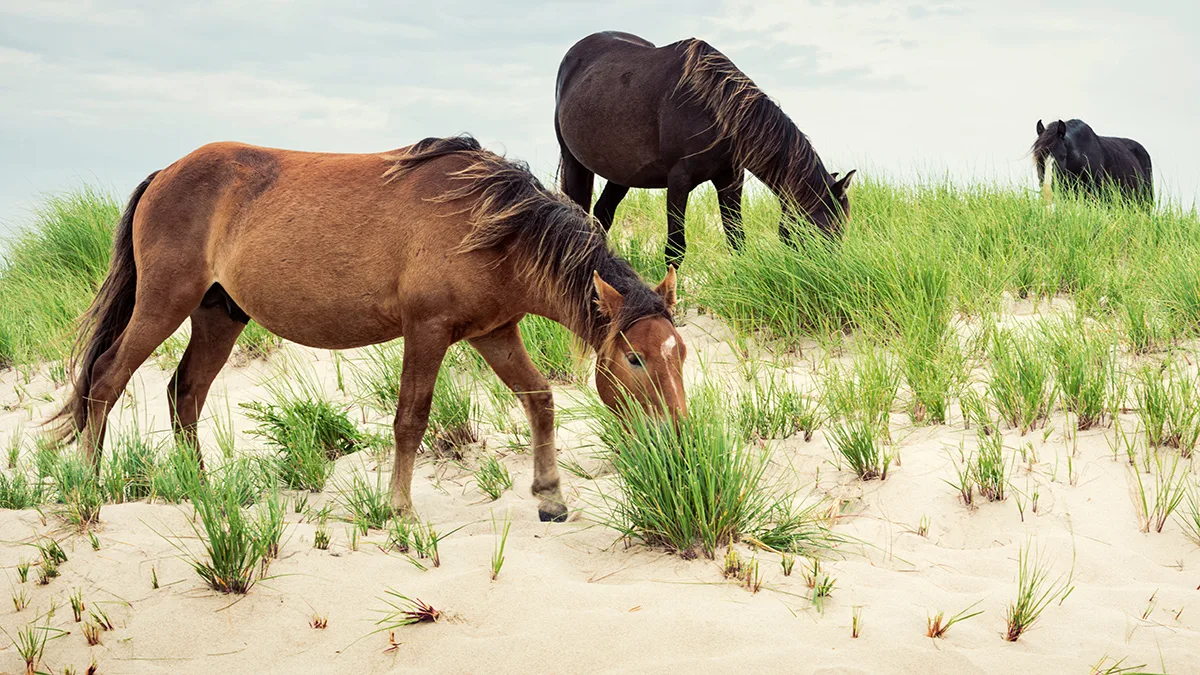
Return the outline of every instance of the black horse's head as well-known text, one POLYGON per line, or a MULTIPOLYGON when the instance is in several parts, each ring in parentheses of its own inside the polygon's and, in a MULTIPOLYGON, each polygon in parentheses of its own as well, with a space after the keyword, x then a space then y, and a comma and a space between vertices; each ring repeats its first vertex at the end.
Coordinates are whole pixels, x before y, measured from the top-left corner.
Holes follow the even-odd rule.
POLYGON ((1078 119, 1073 119, 1066 122, 1058 119, 1045 126, 1040 119, 1036 127, 1038 135, 1032 147, 1040 184, 1045 181, 1045 164, 1047 159, 1053 159, 1055 166, 1062 172, 1078 178, 1099 170, 1102 153, 1098 137, 1089 125, 1078 119))
POLYGON ((855 169, 838 179, 838 172, 829 173, 819 164, 813 174, 793 183, 780 186, 770 186, 781 196, 782 210, 780 228, 780 236, 787 242, 791 235, 791 228, 794 223, 809 222, 825 235, 832 236, 839 234, 842 227, 849 216, 849 205, 848 192, 855 169))

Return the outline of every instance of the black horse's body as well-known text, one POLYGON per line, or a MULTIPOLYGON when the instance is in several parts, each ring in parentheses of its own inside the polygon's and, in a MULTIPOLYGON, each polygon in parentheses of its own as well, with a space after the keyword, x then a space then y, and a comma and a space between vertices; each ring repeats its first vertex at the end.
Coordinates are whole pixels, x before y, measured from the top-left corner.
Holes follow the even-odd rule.
POLYGON ((749 170, 781 198, 785 217, 779 229, 782 237, 788 236, 787 223, 802 216, 826 233, 836 232, 848 207, 846 197, 851 172, 840 180, 828 173, 806 137, 777 106, 720 52, 700 40, 689 39, 658 48, 644 39, 623 32, 596 33, 578 42, 565 54, 557 75, 555 127, 562 154, 561 177, 563 191, 586 210, 590 208, 595 174, 608 180, 594 213, 606 230, 611 226, 617 206, 631 187, 667 189, 668 211, 667 263, 678 266, 685 252, 684 217, 689 192, 698 185, 710 180, 717 190, 721 216, 730 243, 736 248, 741 246, 740 208, 744 171, 749 170))
POLYGON ((1039 184, 1046 184, 1046 160, 1053 159, 1053 178, 1064 187, 1093 196, 1101 196, 1115 191, 1126 197, 1147 202, 1153 202, 1152 166, 1150 156, 1141 144, 1131 139, 1097 135, 1090 126, 1077 118, 1068 121, 1056 120, 1045 126, 1039 119, 1037 126, 1038 136, 1032 148, 1037 170, 1039 184))

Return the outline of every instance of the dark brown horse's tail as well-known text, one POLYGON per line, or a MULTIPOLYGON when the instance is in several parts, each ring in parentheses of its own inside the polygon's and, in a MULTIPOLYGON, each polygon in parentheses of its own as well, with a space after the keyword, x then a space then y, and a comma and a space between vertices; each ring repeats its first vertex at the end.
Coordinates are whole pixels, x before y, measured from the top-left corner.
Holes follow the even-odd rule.
POLYGON ((87 401, 90 393, 93 365, 114 343, 130 321, 134 307, 137 278, 133 247, 133 221, 136 207, 151 182, 159 172, 155 170, 133 192, 114 233, 114 245, 108 274, 101 286, 93 303, 79 321, 79 336, 73 348, 68 367, 68 373, 74 373, 75 379, 69 398, 49 422, 60 422, 53 434, 57 440, 71 440, 86 428, 88 413, 87 401))

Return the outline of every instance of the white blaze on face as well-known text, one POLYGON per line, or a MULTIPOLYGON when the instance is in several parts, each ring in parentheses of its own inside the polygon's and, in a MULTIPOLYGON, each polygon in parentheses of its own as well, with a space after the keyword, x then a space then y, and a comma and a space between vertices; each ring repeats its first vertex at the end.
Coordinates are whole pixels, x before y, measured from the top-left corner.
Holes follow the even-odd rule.
MULTIPOLYGON (((676 337, 672 334, 662 343, 661 350, 662 355, 665 362, 670 366, 670 359, 677 345, 676 337)), ((668 369, 668 381, 677 399, 681 398, 682 393, 680 384, 677 379, 673 370, 668 369)))
POLYGON ((669 360, 670 357, 677 344, 676 337, 672 334, 662 343, 661 351, 664 359, 669 360))

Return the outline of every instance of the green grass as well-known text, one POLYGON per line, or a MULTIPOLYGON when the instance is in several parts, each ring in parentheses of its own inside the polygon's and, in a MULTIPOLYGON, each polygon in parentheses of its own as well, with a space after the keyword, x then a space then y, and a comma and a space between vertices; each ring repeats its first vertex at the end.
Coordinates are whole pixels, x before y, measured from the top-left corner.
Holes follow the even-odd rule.
POLYGON ((716 403, 704 404, 704 397, 693 399, 688 416, 672 426, 634 412, 623 425, 609 409, 595 400, 588 407, 596 431, 611 452, 610 457, 620 481, 620 496, 605 497, 608 509, 606 523, 630 537, 692 557, 700 553, 712 559, 718 548, 747 537, 780 551, 808 551, 831 547, 833 538, 813 507, 797 507, 795 496, 766 477, 767 454, 744 443, 738 429, 720 413, 716 403))
MULTIPOLYGON (((59 360, 67 356, 75 339, 75 322, 92 301, 108 270, 115 227, 125 202, 92 187, 85 187, 47 196, 34 209, 31 219, 19 233, 7 243, 3 262, 0 266, 0 365, 20 365, 59 360)), ((237 343, 250 356, 266 354, 279 344, 279 340, 252 322, 237 343)))
POLYGON ((988 390, 992 403, 1004 420, 1023 434, 1045 422, 1055 399, 1055 390, 1051 375, 1051 369, 1037 341, 1027 336, 1007 331, 999 331, 994 334, 989 354, 991 365, 991 377, 988 383, 988 390))
POLYGON ((805 442, 810 441, 813 433, 824 422, 818 401, 787 383, 784 377, 768 374, 764 376, 754 377, 749 388, 738 393, 736 418, 737 424, 748 439, 783 439, 802 432, 805 442))
POLYGON ((240 404, 247 416, 258 425, 251 433, 264 439, 276 452, 276 467, 280 480, 290 488, 317 491, 322 490, 333 472, 333 460, 363 448, 367 438, 349 418, 346 409, 314 393, 304 385, 295 390, 290 386, 272 391, 275 401, 271 403, 253 402, 240 404))
POLYGON ((489 454, 481 460, 478 467, 474 473, 474 482, 481 492, 488 496, 491 501, 498 500, 504 491, 512 488, 512 479, 506 466, 497 458, 493 455, 489 454))
POLYGON ((46 498, 45 486, 41 481, 31 479, 25 471, 18 469, 8 473, 0 472, 0 509, 25 509, 37 506, 44 502, 46 498))
POLYGON ((106 499, 92 463, 76 453, 72 453, 56 464, 53 474, 53 478, 59 506, 56 510, 66 523, 82 531, 99 522, 101 507, 106 499))
POLYGON ((891 411, 897 395, 900 374, 893 358, 880 349, 866 347, 854 360, 850 367, 831 366, 825 378, 825 405, 831 419, 860 420, 879 432, 882 437, 887 438, 891 411))
POLYGON ((1150 445, 1154 447, 1169 447, 1178 449, 1184 457, 1190 457, 1200 437, 1200 393, 1197 389, 1200 385, 1200 376, 1187 375, 1175 362, 1165 362, 1161 367, 1143 366, 1136 371, 1134 392, 1137 412, 1150 445))
POLYGON ((1003 638, 1010 642, 1015 642, 1027 631, 1038 622, 1045 609, 1055 600, 1064 600, 1072 588, 1069 577, 1059 577, 1051 581, 1049 561, 1039 556, 1038 550, 1028 541, 1018 552, 1017 598, 1011 602, 1006 612, 1006 630, 1003 638))
POLYGON ((394 415, 397 409, 403 364, 403 341, 398 340, 370 346, 362 350, 362 357, 354 362, 352 376, 357 389, 358 397, 364 406, 386 415, 394 415))
POLYGON ((1070 319, 1046 322, 1043 326, 1043 343, 1048 353, 1064 408, 1075 415, 1078 429, 1085 430, 1101 422, 1120 405, 1120 377, 1118 372, 1115 345, 1113 339, 1089 323, 1070 319))
POLYGON ((880 433, 874 425, 861 419, 854 419, 846 422, 835 424, 830 431, 830 439, 834 449, 841 461, 862 480, 880 479, 886 480, 890 464, 893 459, 883 447, 883 441, 880 433))
POLYGON ((565 327, 558 323, 539 316, 528 315, 519 324, 522 340, 535 366, 551 381, 564 382, 578 381, 582 374, 573 344, 573 336, 565 327))
POLYGON ((472 380, 451 368, 444 366, 438 376, 434 389, 425 441, 440 456, 462 459, 462 449, 480 439, 477 422, 479 415, 478 407, 472 396, 472 380))
POLYGON ((349 515, 349 520, 365 535, 372 529, 383 529, 392 516, 392 510, 390 500, 390 490, 384 481, 382 473, 376 473, 374 482, 370 480, 363 471, 354 471, 348 480, 342 481, 338 484, 337 502, 349 515))

